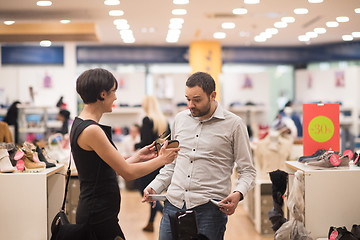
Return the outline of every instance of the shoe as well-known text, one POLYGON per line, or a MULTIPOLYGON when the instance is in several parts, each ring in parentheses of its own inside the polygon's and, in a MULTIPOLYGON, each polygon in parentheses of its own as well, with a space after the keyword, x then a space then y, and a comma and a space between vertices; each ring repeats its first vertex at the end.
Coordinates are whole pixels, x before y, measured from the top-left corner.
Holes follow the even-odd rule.
POLYGON ((56 164, 48 162, 44 155, 43 154, 42 150, 38 147, 40 146, 36 146, 36 151, 38 155, 38 157, 40 161, 45 163, 46 164, 46 168, 56 167, 56 164))
POLYGON ((345 226, 343 227, 335 227, 331 226, 329 230, 328 237, 329 240, 358 240, 358 238, 353 235, 353 233, 348 231, 345 226))
POLYGON ((309 156, 303 156, 298 159, 299 162, 303 162, 318 161, 321 155, 322 155, 328 150, 324 149, 318 149, 315 153, 309 156))
POLYGON ((4 148, 0 149, 0 173, 10 173, 15 171, 16 170, 13 166, 10 160, 8 150, 4 148))
POLYGON ((360 225, 354 224, 352 227, 351 233, 358 239, 360 239, 360 225))
POLYGON ((337 153, 332 151, 327 151, 322 155, 320 156, 318 161, 305 162, 305 164, 312 166, 328 168, 331 168, 341 166, 349 166, 349 157, 347 156, 341 156, 337 153))
POLYGON ((360 167, 360 160, 359 162, 360 154, 357 152, 356 151, 353 155, 352 159, 350 159, 354 161, 353 162, 355 165, 360 167))
POLYGON ((35 160, 33 158, 33 153, 28 151, 23 147, 18 149, 24 153, 24 154, 21 159, 22 160, 24 161, 25 168, 25 172, 40 172, 44 170, 46 166, 47 165, 43 162, 35 162, 35 160))
POLYGON ((17 162, 14 158, 15 154, 17 151, 17 146, 13 143, 0 143, 0 149, 2 148, 6 148, 8 152, 10 161, 13 167, 15 167, 17 162))
POLYGON ((153 222, 148 222, 147 226, 143 228, 143 231, 148 232, 153 232, 154 230, 153 222))

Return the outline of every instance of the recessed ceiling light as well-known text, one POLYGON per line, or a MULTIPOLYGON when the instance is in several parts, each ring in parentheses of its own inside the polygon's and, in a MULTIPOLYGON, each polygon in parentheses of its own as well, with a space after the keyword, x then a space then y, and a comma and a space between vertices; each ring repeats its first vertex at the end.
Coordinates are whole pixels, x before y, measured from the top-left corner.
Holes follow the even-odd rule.
POLYGON ((336 20, 339 22, 348 22, 349 21, 349 17, 343 16, 339 16, 341 17, 337 17, 336 20))
POLYGON ((181 5, 185 4, 189 4, 189 0, 173 0, 173 3, 176 4, 181 5))
POLYGON ((298 35, 298 40, 304 42, 306 42, 310 40, 309 37, 308 37, 305 35, 300 35, 299 37, 298 35))
POLYGON ((324 28, 316 28, 315 27, 314 32, 318 34, 322 34, 326 33, 326 29, 324 28))
POLYGON ((51 6, 52 4, 52 2, 50 1, 38 1, 37 4, 37 6, 51 6))
POLYGON ((360 32, 352 32, 352 36, 358 38, 360 37, 360 32))
POLYGON ((120 24, 116 25, 116 28, 119 30, 126 30, 130 29, 130 25, 126 23, 127 24, 120 24))
POLYGON ((266 38, 258 35, 259 36, 255 36, 254 40, 257 42, 265 42, 266 40, 266 38))
POLYGON ((360 13, 360 8, 356 8, 355 10, 354 8, 355 13, 360 13))
POLYGON ((326 26, 329 27, 338 27, 339 25, 339 23, 335 21, 328 21, 330 22, 326 22, 326 26))
POLYGON ((308 0, 309 3, 321 3, 324 1, 322 0, 308 0))
POLYGON ((120 1, 118 0, 105 0, 104 3, 106 5, 111 5, 109 6, 118 5, 120 4, 120 1))
POLYGON ((67 20, 63 19, 65 20, 60 20, 60 23, 65 24, 71 23, 70 22, 70 20, 67 20))
POLYGON ((175 15, 183 15, 187 14, 187 13, 186 9, 174 9, 173 11, 172 9, 172 14, 175 15))
POLYGON ((170 24, 171 23, 183 24, 184 23, 184 19, 182 18, 171 18, 170 20, 170 24))
POLYGON ((217 39, 222 39, 226 38, 226 33, 222 32, 215 32, 213 35, 214 38, 217 39))
POLYGON ((232 10, 233 14, 237 14, 240 15, 245 14, 249 11, 247 9, 243 8, 236 8, 232 10))
POLYGON ((4 24, 7 25, 11 25, 15 23, 15 21, 4 21, 4 24))
POLYGON ((110 10, 109 13, 110 16, 123 16, 124 15, 124 11, 120 10, 110 10))
POLYGON ((274 28, 268 28, 264 31, 273 35, 274 35, 278 33, 278 29, 274 28))
POLYGON ((279 28, 286 28, 287 27, 287 23, 285 22, 275 22, 274 25, 274 27, 279 28))
POLYGON ((240 31, 239 35, 242 37, 246 37, 250 36, 250 33, 245 31, 240 31))
POLYGON ((307 14, 308 13, 308 9, 304 8, 296 8, 298 9, 294 9, 294 13, 297 14, 307 14))
POLYGON ((129 22, 125 19, 115 19, 113 22, 114 25, 126 24, 129 22))
POLYGON ((259 35, 260 37, 264 37, 264 38, 268 39, 272 37, 272 34, 265 31, 265 32, 260 33, 259 35))
POLYGON ((234 29, 235 27, 235 23, 231 22, 224 22, 226 23, 222 23, 222 28, 225 29, 234 29))
POLYGON ((247 4, 256 4, 260 3, 260 0, 244 0, 244 3, 247 4))
POLYGON ((351 35, 343 35, 342 37, 343 41, 352 41, 353 40, 353 36, 351 35))
POLYGON ((170 23, 169 25, 169 29, 181 29, 182 28, 182 24, 176 23, 170 23))
POLYGON ((40 42, 40 46, 43 47, 50 47, 52 44, 53 43, 49 40, 44 40, 40 42))
POLYGON ((295 18, 293 17, 282 17, 281 20, 283 22, 290 23, 294 23, 295 22, 295 18))

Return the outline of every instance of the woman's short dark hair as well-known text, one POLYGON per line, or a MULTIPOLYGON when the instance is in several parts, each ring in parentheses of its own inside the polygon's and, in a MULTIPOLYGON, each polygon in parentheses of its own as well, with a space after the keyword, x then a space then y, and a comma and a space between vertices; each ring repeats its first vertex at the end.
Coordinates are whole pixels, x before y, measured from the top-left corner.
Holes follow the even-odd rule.
POLYGON ((94 69, 90 69, 82 73, 78 78, 76 84, 76 90, 82 99, 85 104, 93 103, 98 100, 104 100, 100 95, 102 91, 108 92, 113 88, 115 83, 115 89, 117 89, 118 85, 117 81, 111 72, 107 70, 100 68, 96 68, 94 69))
POLYGON ((212 78, 210 74, 203 72, 196 72, 189 77, 186 83, 186 86, 191 88, 197 86, 201 87, 205 93, 209 96, 214 90, 215 92, 215 82, 213 78, 212 78))

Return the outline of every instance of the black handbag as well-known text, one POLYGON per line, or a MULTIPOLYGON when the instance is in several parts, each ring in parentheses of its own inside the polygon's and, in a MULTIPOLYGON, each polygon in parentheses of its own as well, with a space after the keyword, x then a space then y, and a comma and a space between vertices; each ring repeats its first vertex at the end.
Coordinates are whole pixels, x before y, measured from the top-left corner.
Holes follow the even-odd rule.
POLYGON ((65 205, 68 187, 69 182, 71 174, 70 166, 71 164, 71 156, 70 158, 69 165, 67 171, 67 177, 66 181, 64 198, 62 206, 60 211, 56 215, 53 220, 51 224, 51 231, 52 235, 50 240, 97 240, 95 233, 91 229, 87 223, 83 224, 71 224, 68 219, 65 213, 65 205))
POLYGON ((173 240, 208 240, 208 238, 207 237, 203 235, 198 233, 198 227, 197 223, 196 212, 192 210, 188 210, 186 211, 179 211, 174 215, 170 215, 170 223, 173 240))

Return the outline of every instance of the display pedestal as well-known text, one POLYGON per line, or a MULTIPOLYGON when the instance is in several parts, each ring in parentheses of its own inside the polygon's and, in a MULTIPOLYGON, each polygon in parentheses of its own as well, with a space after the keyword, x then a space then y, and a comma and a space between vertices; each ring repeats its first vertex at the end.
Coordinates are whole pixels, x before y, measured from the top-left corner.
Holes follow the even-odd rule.
MULTIPOLYGON (((353 224, 360 224, 360 210, 359 206, 360 200, 360 192, 357 185, 360 181, 360 168, 351 164, 351 167, 325 168, 318 168, 295 161, 287 161, 286 165, 288 173, 293 173, 299 170, 304 171, 305 191, 305 228, 310 232, 310 236, 314 239, 327 237, 330 226, 341 227, 345 226, 350 231, 353 224)), ((289 175, 289 190, 293 181, 293 175, 289 175)))
POLYGON ((0 216, 1 222, 0 227, 1 239, 14 240, 45 240, 50 239, 51 235, 50 227, 52 220, 60 209, 62 204, 65 187, 64 167, 64 164, 59 164, 55 167, 46 169, 40 173, 0 173, 0 190, 1 194, 0 207, 0 216))

